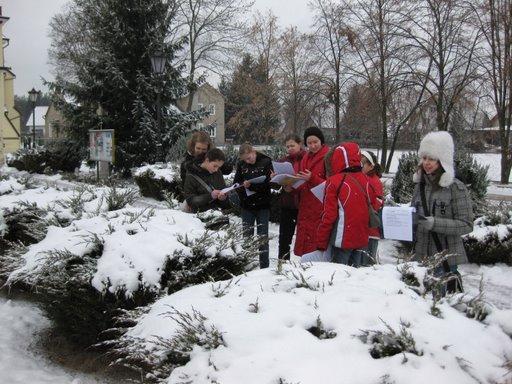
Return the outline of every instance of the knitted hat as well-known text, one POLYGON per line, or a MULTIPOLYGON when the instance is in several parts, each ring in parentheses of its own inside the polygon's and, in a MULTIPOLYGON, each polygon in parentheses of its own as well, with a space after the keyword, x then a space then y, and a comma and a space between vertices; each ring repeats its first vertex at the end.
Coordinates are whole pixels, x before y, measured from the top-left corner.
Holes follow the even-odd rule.
MULTIPOLYGON (((443 187, 447 187, 453 183, 455 173, 454 170, 454 143, 451 134, 445 131, 436 131, 428 133, 422 140, 418 152, 420 159, 423 157, 429 157, 438 160, 445 171, 440 178, 439 185, 443 187)), ((414 176, 414 181, 418 183, 421 179, 421 175, 417 172, 414 176)))
POLYGON ((307 138, 310 136, 315 136, 320 139, 322 145, 323 143, 324 145, 325 140, 324 136, 321 130, 318 128, 314 126, 307 128, 304 133, 304 145, 307 145, 307 138))

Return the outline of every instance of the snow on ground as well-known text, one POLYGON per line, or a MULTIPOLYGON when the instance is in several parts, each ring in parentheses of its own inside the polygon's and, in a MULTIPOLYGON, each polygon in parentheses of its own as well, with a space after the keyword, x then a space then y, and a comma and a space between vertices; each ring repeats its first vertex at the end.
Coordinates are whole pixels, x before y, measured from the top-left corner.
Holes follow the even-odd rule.
POLYGON ((223 296, 217 298, 211 283, 191 287, 161 299, 154 304, 151 310, 126 336, 145 339, 148 346, 157 355, 163 353, 155 343, 157 337, 171 339, 181 328, 169 315, 170 308, 188 314, 194 309, 206 317, 206 328, 214 327, 221 333, 225 344, 213 350, 207 350, 197 347, 192 351, 190 363, 174 370, 167 383, 237 383, 255 384, 284 382, 291 383, 339 383, 341 378, 348 383, 378 383, 384 377, 395 384, 408 383, 486 383, 502 379, 506 372, 501 366, 504 362, 504 356, 512 356, 512 341, 497 324, 486 325, 467 317, 445 303, 440 304, 443 319, 430 315, 431 299, 420 297, 403 283, 395 265, 381 265, 374 268, 355 268, 329 263, 317 263, 305 270, 300 267, 285 265, 281 274, 272 269, 260 270, 235 278, 223 296), (401 330, 400 324, 409 324, 404 327, 415 341, 415 346, 420 356, 409 352, 376 360, 370 355, 371 343, 360 338, 364 330, 386 332, 389 326, 399 334, 401 330), (326 331, 335 332, 336 337, 322 340, 311 334, 307 329, 318 325, 318 318, 326 331))
MULTIPOLYGON (((150 340, 156 335, 171 337, 176 329, 176 323, 158 314, 169 310, 168 304, 187 312, 193 307, 204 314, 223 334, 227 347, 221 347, 210 353, 198 348, 193 352, 191 362, 171 375, 170 383, 179 382, 187 374, 194 383, 206 383, 207 376, 221 383, 275 383, 280 378, 290 383, 338 383, 341 375, 350 383, 378 383, 384 375, 389 375, 389 382, 410 383, 413 376, 415 383, 431 382, 470 383, 476 382, 472 376, 484 382, 503 379, 502 359, 512 357, 512 341, 501 332, 500 325, 512 334, 511 276, 512 268, 504 265, 486 266, 467 265, 461 267, 467 292, 472 295, 477 293, 481 275, 486 287, 486 300, 497 307, 489 326, 467 318, 446 304, 441 304, 444 320, 429 315, 430 301, 421 298, 411 291, 400 281, 396 267, 396 242, 381 240, 379 248, 381 267, 357 269, 331 264, 319 264, 305 271, 287 266, 288 276, 276 274, 278 225, 270 224, 271 268, 242 276, 223 297, 213 297, 211 284, 192 287, 162 299, 154 305, 150 314, 129 334, 150 340), (409 330, 424 356, 407 354, 408 363, 402 364, 403 355, 374 360, 367 351, 372 347, 358 338, 362 330, 386 330, 380 318, 399 332, 400 320, 410 321, 409 330), (318 315, 326 328, 337 332, 335 339, 319 340, 305 329, 315 325, 318 315), (309 276, 309 285, 320 284, 320 289, 297 288, 293 274, 309 276), (467 370, 461 369, 462 360, 469 362, 467 370), (258 313, 249 312, 256 304, 258 313)), ((66 228, 50 227, 47 238, 31 247, 27 255, 27 267, 34 266, 43 249, 65 248, 78 253, 87 251, 87 244, 80 240, 80 235, 99 233, 105 238, 105 255, 100 261, 94 283, 99 290, 107 288, 105 281, 110 280, 112 289, 134 289, 140 272, 144 272, 144 284, 156 284, 163 258, 174 248, 181 246, 176 240, 176 234, 202 232, 203 224, 192 215, 168 209, 157 209, 152 213, 131 207, 115 212, 105 212, 98 200, 104 189, 97 189, 96 197, 85 204, 85 215, 66 228), (138 213, 141 220, 130 222, 138 213)), ((34 338, 48 323, 33 305, 0 299, 0 368, 8 369, 10 383, 70 383, 74 378, 26 352, 34 338)), ((57 185, 14 191, 0 197, 0 207, 7 208, 20 200, 34 202, 41 206, 50 204, 65 213, 71 214, 55 202, 72 198, 75 191, 59 189, 57 185)))
POLYGON ((50 326, 49 322, 33 304, 20 301, 7 300, 0 296, 0 383, 11 384, 101 384, 99 380, 91 376, 80 373, 67 371, 51 363, 34 350, 34 341, 50 326))

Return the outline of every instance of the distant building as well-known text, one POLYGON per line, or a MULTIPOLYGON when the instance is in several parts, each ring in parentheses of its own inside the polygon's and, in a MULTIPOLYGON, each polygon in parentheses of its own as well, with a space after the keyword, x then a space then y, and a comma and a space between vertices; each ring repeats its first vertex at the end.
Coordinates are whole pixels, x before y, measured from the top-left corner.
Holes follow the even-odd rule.
MULTIPOLYGON (((223 145, 225 142, 225 101, 223 95, 216 89, 208 83, 203 83, 194 94, 192 102, 192 112, 203 108, 210 112, 210 115, 206 117, 201 121, 197 123, 195 128, 200 129, 210 126, 210 135, 213 142, 217 145, 223 145)), ((177 107, 182 111, 186 111, 189 100, 189 96, 187 95, 177 101, 177 107)))
POLYGON ((48 106, 36 106, 35 111, 33 110, 30 115, 26 123, 26 127, 27 131, 26 134, 31 140, 34 134, 34 127, 35 129, 35 133, 36 143, 41 146, 44 142, 45 119, 49 108, 48 106))
POLYGON ((45 141, 59 139, 65 138, 65 128, 67 123, 64 117, 61 112, 57 110, 53 102, 48 108, 46 113, 44 117, 44 122, 43 137, 45 141))
POLYGON ((2 49, 0 49, 0 105, 1 109, 0 122, 0 162, 3 163, 6 154, 14 152, 19 149, 21 144, 20 119, 20 113, 14 108, 14 83, 15 75, 10 68, 5 66, 4 57, 4 49, 9 45, 9 39, 3 37, 3 25, 10 19, 2 15, 2 7, 0 7, 0 37, 2 40, 2 49))

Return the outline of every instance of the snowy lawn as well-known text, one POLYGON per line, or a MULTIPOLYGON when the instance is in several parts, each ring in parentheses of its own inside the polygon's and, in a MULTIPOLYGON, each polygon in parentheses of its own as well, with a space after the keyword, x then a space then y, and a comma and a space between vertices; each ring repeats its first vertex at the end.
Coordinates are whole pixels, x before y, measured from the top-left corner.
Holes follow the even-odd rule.
MULTIPOLYGON (((148 351, 154 355, 164 357, 167 351, 159 346, 157 339, 172 340, 185 333, 185 328, 173 319, 180 319, 180 314, 198 312, 205 317, 205 331, 200 332, 199 339, 206 340, 215 328, 222 336, 221 345, 214 349, 196 346, 190 353, 190 362, 171 373, 167 383, 304 383, 383 383, 489 383, 503 379, 507 371, 502 367, 506 357, 512 357, 512 341, 499 324, 512 320, 512 311, 502 312, 499 321, 484 324, 468 318, 445 302, 439 304, 443 318, 433 316, 430 312, 433 300, 419 296, 403 283, 395 266, 389 265, 356 269, 347 266, 318 263, 312 266, 285 266, 280 273, 275 269, 255 271, 221 284, 205 284, 188 288, 157 301, 151 309, 125 337, 143 340, 148 351), (408 351, 390 357, 374 358, 370 352, 376 346, 371 341, 375 332, 403 334, 410 337, 408 351), (317 337, 310 332, 312 327, 317 327, 323 337, 317 337), (224 295, 216 294, 222 288, 224 295)), ((197 319, 190 322, 199 325, 197 319)))

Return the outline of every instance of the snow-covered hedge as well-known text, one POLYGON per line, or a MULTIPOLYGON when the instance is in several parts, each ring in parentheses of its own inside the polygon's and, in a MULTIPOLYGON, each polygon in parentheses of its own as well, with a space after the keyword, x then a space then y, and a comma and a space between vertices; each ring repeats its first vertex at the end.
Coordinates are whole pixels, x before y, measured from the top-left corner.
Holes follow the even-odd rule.
POLYGON ((505 204, 501 204, 496 207, 489 207, 486 214, 475 221, 474 230, 463 238, 465 248, 470 262, 480 264, 484 264, 505 263, 512 266, 512 206, 505 204))
MULTIPOLYGON (((170 209, 136 208, 130 205, 136 197, 133 190, 123 188, 82 186, 72 191, 60 191, 52 188, 27 190, 16 198, 25 199, 22 212, 35 220, 27 224, 37 236, 22 247, 12 247, 0 256, 0 271, 7 275, 7 285, 20 285, 33 288, 49 317, 62 332, 85 346, 96 343, 101 332, 113 326, 113 319, 120 309, 132 309, 138 306, 146 305, 165 292, 173 292, 189 285, 212 280, 225 279, 235 274, 240 274, 256 266, 258 241, 244 247, 242 234, 232 226, 216 232, 205 232, 205 227, 215 214, 204 214, 197 216, 170 209), (57 224, 56 218, 67 221, 67 226, 57 224)), ((9 206, 14 196, 0 196, 0 206, 9 206)))
POLYGON ((161 201, 167 199, 171 196, 179 200, 183 200, 183 192, 181 182, 179 166, 175 164, 168 163, 164 164, 149 165, 134 169, 132 172, 133 177, 139 188, 141 195, 145 197, 150 197, 161 201))
MULTIPOLYGON (((512 320, 512 311, 494 311, 501 316, 487 316, 485 324, 456 309, 461 300, 461 294, 435 303, 437 317, 432 314, 433 300, 430 294, 420 296, 405 283, 396 267, 387 265, 356 269, 346 266, 326 263, 312 265, 281 264, 276 270, 259 270, 221 282, 196 285, 160 299, 148 309, 125 312, 119 320, 129 325, 124 335, 113 343, 117 362, 140 370, 149 380, 161 383, 234 383, 389 383, 493 383, 502 380, 507 371, 503 365, 512 354, 512 341, 504 319, 512 320)), ((426 269, 414 265, 410 268, 422 287, 426 269)))

